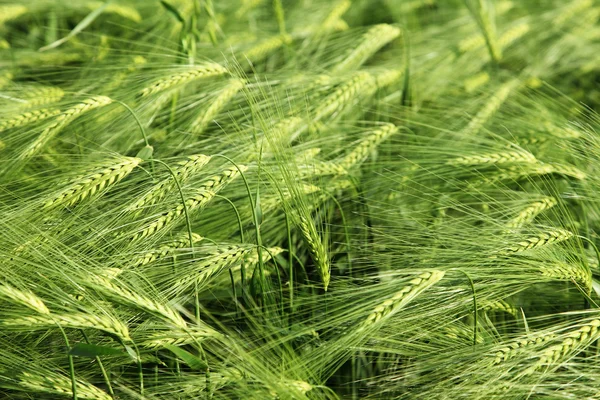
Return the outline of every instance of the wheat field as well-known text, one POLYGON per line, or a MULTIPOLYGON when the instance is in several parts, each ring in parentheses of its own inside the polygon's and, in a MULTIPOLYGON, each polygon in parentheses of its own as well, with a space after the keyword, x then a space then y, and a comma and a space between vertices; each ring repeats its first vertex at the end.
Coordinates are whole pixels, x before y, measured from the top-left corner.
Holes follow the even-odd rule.
POLYGON ((600 137, 600 2, 596 0, 77 0, 0 0, 0 399, 440 399, 600 399, 600 137))

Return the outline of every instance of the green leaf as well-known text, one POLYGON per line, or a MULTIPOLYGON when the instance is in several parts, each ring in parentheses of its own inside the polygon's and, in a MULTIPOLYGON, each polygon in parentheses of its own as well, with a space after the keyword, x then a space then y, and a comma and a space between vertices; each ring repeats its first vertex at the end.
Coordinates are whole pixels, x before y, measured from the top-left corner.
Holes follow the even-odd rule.
POLYGON ((121 356, 126 355, 124 351, 118 348, 88 344, 83 343, 79 343, 74 346, 70 349, 69 354, 73 356, 93 358, 101 356, 121 356))
POLYGON ((163 0, 160 0, 161 5, 179 21, 180 23, 185 24, 185 20, 184 19, 179 12, 174 6, 163 0))
POLYGON ((191 368, 195 370, 206 370, 207 366, 201 359, 185 350, 182 349, 176 346, 166 344, 162 346, 173 353, 179 358, 183 361, 191 368))
POLYGON ((137 158, 141 158, 143 160, 148 160, 152 159, 154 149, 151 145, 147 145, 139 151, 136 156, 137 158))
POLYGON ((68 35, 50 44, 39 49, 39 51, 46 51, 57 47, 68 41, 71 38, 77 35, 93 22, 106 8, 110 2, 108 2, 94 10, 89 14, 80 22, 75 27, 68 35))

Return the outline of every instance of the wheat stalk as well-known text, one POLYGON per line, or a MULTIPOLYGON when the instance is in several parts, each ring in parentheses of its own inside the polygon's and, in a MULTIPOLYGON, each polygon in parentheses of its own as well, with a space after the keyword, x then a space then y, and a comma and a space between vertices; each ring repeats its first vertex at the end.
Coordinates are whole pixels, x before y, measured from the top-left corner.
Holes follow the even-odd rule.
POLYGON ((398 132, 398 128, 393 124, 383 124, 381 127, 371 132, 368 136, 361 140, 359 144, 339 162, 344 169, 350 169, 358 166, 363 163, 370 153, 372 153, 379 145, 382 142, 394 134, 398 132))
POLYGON ((215 63, 206 63, 204 64, 188 68, 182 72, 176 73, 156 81, 151 85, 141 90, 139 94, 143 97, 164 91, 171 88, 195 81, 195 80, 212 77, 223 75, 227 73, 227 69, 220 65, 215 63))
POLYGON ((332 73, 338 73, 348 71, 357 68, 384 46, 398 37, 401 32, 399 28, 386 24, 380 24, 372 27, 363 35, 359 44, 346 56, 344 60, 340 62, 332 68, 332 73))
POLYGON ((42 131, 38 137, 31 145, 26 148, 20 156, 21 159, 27 159, 34 155, 50 140, 55 136, 66 126, 81 115, 93 109, 105 106, 113 102, 111 99, 105 96, 97 96, 92 98, 84 100, 82 103, 68 109, 56 117, 52 123, 42 131))
MULTIPOLYGON (((19 385, 31 391, 36 391, 58 395, 73 396, 72 379, 52 372, 45 372, 43 376, 24 371, 18 375, 18 381, 19 385)), ((76 382, 76 390, 78 398, 97 400, 112 400, 113 398, 100 389, 84 381, 78 379, 76 382)))
POLYGON ((363 330, 369 328, 374 324, 382 321, 389 317, 399 310, 404 307, 421 293, 441 280, 445 273, 442 271, 434 270, 436 271, 426 272, 413 279, 404 287, 393 296, 385 301, 380 305, 376 307, 360 325, 358 329, 363 330))
MULTIPOLYGON (((129 206, 128 206, 126 210, 131 212, 136 210, 141 211, 142 207, 147 207, 155 204, 176 187, 176 184, 173 177, 169 176, 155 185, 139 199, 129 206)), ((188 178, 194 175, 199 171, 211 160, 210 156, 200 154, 188 156, 186 161, 179 162, 173 171, 181 186, 188 178)))
POLYGON ((29 291, 20 290, 6 284, 0 284, 0 295, 8 298, 14 301, 22 304, 32 309, 41 314, 45 315, 50 314, 49 310, 46 306, 42 299, 41 299, 33 293, 29 291))
POLYGON ((246 85, 246 81, 242 79, 233 79, 218 95, 207 109, 207 110, 200 114, 191 124, 190 129, 192 133, 197 134, 201 133, 208 125, 242 88, 246 85))
POLYGON ((507 151, 505 152, 489 153, 485 154, 459 157, 448 160, 445 164, 452 165, 456 165, 471 166, 491 164, 520 163, 537 163, 537 160, 533 154, 523 151, 507 151))
POLYGON ((25 327, 29 329, 35 329, 56 327, 57 324, 64 327, 80 329, 90 328, 99 330, 116 335, 125 340, 129 341, 131 340, 127 326, 114 318, 106 316, 100 316, 81 313, 71 313, 67 315, 50 314, 31 316, 0 320, 0 325, 7 327, 25 327))
POLYGON ((60 206, 68 207, 80 202, 86 198, 90 198, 99 193, 109 186, 120 181, 132 171, 143 159, 132 157, 123 157, 116 160, 107 167, 104 167, 90 174, 77 179, 73 183, 43 204, 45 208, 60 206))
POLYGON ((557 204, 556 198, 551 197, 547 197, 531 204, 523 210, 516 216, 507 222, 507 227, 512 228, 518 228, 523 226, 533 221, 536 217, 538 215, 546 210, 551 208, 557 204))
POLYGON ((22 126, 41 120, 55 116, 60 114, 60 110, 56 109, 41 109, 33 111, 26 112, 10 119, 2 120, 0 122, 0 132, 10 129, 22 126))
MULTIPOLYGON (((197 211, 205 207, 215 196, 219 191, 232 181, 235 180, 240 173, 236 167, 232 167, 224 170, 221 175, 216 175, 204 181, 201 186, 197 189, 195 195, 186 201, 185 205, 189 212, 197 211)), ((184 204, 179 204, 176 208, 165 212, 155 220, 147 224, 138 232, 131 237, 131 241, 136 241, 156 233, 172 226, 177 223, 184 213, 184 204)), ((243 172, 247 170, 247 166, 239 165, 240 170, 243 172)))

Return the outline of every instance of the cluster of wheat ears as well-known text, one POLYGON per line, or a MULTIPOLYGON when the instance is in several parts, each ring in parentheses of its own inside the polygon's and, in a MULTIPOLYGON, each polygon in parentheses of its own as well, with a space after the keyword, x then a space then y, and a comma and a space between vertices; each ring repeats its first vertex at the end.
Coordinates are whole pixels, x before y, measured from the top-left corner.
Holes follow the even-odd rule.
POLYGON ((600 2, 596 0, 130 0, 124 1, 0 0, 0 399, 363 399, 600 399, 600 223, 600 2))

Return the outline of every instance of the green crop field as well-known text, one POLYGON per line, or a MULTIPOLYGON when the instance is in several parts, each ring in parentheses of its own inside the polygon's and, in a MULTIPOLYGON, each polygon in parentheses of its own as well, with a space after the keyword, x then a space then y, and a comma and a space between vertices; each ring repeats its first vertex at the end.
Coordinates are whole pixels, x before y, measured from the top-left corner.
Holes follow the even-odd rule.
POLYGON ((195 399, 502 399, 600 399, 600 0, 0 0, 0 399, 190 400, 195 399))

